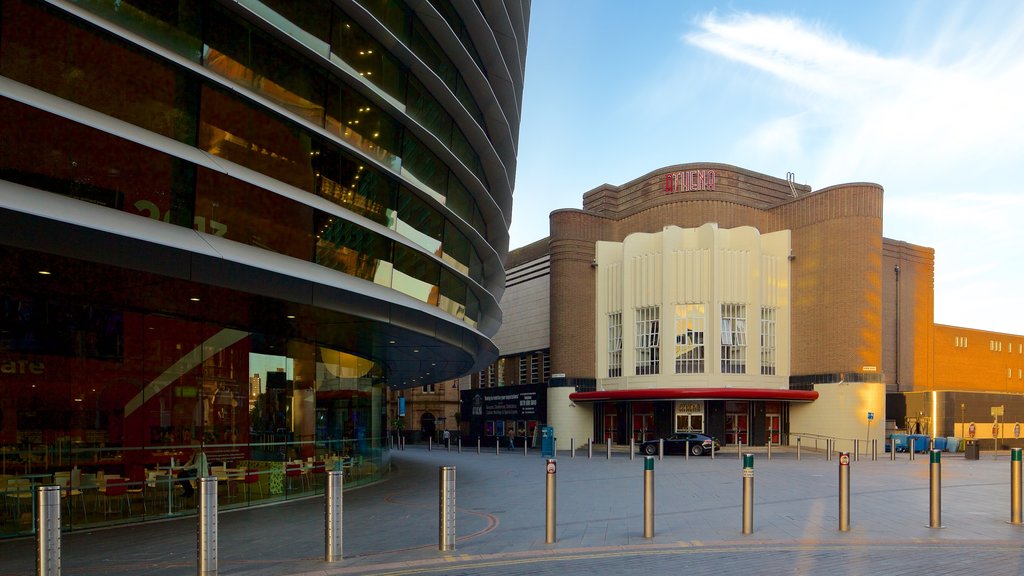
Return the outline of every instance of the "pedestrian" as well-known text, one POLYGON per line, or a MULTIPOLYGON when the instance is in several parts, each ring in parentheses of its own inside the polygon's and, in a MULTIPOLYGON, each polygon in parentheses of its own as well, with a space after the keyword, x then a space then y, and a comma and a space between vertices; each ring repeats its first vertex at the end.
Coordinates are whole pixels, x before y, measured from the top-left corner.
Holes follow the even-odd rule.
POLYGON ((511 451, 515 449, 514 438, 514 431, 510 429, 507 434, 508 440, 508 450, 511 451))
POLYGON ((194 495, 194 489, 192 480, 198 477, 204 477, 208 475, 208 462, 205 454, 199 447, 195 447, 190 457, 183 466, 178 475, 178 483, 183 487, 183 497, 190 498, 194 495))

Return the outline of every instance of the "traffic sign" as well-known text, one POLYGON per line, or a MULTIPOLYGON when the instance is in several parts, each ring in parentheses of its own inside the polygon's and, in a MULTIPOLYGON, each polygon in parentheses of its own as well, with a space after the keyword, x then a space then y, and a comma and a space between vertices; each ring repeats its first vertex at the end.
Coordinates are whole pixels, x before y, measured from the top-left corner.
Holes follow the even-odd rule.
POLYGON ((842 466, 848 466, 850 462, 850 458, 848 453, 844 453, 840 455, 839 464, 842 466))
POLYGON ((552 460, 548 460, 546 466, 546 473, 549 474, 556 474, 556 461, 552 460))
POLYGON ((867 419, 870 421, 874 419, 874 413, 869 411, 867 414, 867 419))

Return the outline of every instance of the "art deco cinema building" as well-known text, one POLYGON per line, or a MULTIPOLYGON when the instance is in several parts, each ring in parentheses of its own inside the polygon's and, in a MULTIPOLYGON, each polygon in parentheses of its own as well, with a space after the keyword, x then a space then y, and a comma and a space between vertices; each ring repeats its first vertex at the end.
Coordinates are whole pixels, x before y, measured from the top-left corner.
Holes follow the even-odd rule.
MULTIPOLYGON (((5 475, 73 470, 78 474, 114 473, 135 482, 200 442, 214 464, 263 470, 267 497, 288 492, 278 475, 286 460, 318 461, 334 455, 357 467, 349 478, 372 478, 386 467, 384 389, 420 386, 478 370, 494 361, 512 200, 530 1, 414 0, 75 0, 4 0, 0 5, 0 434, 5 475)), ((4 534, 26 528, 6 516, 4 534)))

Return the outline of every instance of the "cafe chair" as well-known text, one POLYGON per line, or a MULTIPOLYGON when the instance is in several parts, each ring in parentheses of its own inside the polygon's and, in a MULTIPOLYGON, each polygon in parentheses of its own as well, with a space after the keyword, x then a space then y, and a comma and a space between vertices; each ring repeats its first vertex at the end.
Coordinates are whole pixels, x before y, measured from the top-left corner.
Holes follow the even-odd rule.
POLYGON ((105 516, 112 514, 111 504, 110 500, 115 498, 118 502, 118 512, 123 515, 124 504, 127 504, 129 516, 131 513, 131 503, 128 494, 128 486, 125 480, 119 477, 113 476, 106 476, 104 479, 104 485, 100 487, 99 491, 105 502, 105 516))
POLYGON ((254 469, 245 469, 243 483, 245 487, 247 499, 251 500, 251 492, 254 485, 259 489, 261 499, 264 499, 264 493, 259 471, 254 469))

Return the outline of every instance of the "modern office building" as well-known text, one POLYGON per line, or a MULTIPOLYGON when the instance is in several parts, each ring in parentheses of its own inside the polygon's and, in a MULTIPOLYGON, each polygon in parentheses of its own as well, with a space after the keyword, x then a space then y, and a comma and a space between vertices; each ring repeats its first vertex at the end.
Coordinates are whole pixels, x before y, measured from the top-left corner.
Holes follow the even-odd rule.
MULTIPOLYGON (((550 214, 550 237, 509 252, 504 325, 496 337, 502 357, 474 378, 474 389, 510 386, 530 390, 531 358, 550 358, 550 378, 546 378, 546 413, 537 419, 554 427, 562 450, 571 438, 621 444, 690 431, 706 432, 729 444, 793 443, 795 439, 836 438, 849 450, 856 439, 862 452, 896 426, 938 436, 965 434, 973 420, 991 423, 990 406, 1005 405, 1003 438, 1012 438, 1014 419, 1024 420, 1023 337, 934 325, 933 310, 934 250, 882 237, 882 187, 867 183, 844 184, 818 189, 725 164, 697 163, 661 168, 622 185, 604 185, 584 194, 582 209, 563 209, 550 214)), ((976 437, 991 437, 990 430, 975 426, 976 437)), ((521 415, 483 417, 495 423, 521 415)), ((469 419, 464 393, 463 420, 469 419)))
MULTIPOLYGON (((261 471, 257 487, 268 497, 286 497, 296 481, 285 473, 285 461, 319 462, 336 457, 353 481, 378 477, 387 467, 385 390, 428 385, 484 368, 498 356, 493 339, 499 325, 515 170, 530 2, 451 0, 115 0, 4 0, 0 5, 0 313, 0 452, 5 504, 0 534, 32 529, 18 495, 42 479, 70 477, 88 500, 105 494, 96 476, 127 478, 137 500, 176 487, 166 476, 198 446, 219 469, 261 471)), ((71 525, 144 517, 137 503, 134 514, 68 513, 71 525)), ((304 480, 324 467, 307 465, 298 471, 304 480)), ((169 493, 161 514, 178 510, 169 493)))

